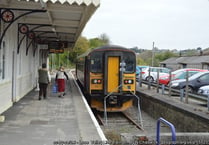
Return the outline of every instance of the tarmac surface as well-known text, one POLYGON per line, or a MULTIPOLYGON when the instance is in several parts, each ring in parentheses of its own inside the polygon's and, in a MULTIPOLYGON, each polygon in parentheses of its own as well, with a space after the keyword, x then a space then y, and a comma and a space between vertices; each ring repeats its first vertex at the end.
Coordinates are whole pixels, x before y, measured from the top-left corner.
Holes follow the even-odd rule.
POLYGON ((52 93, 52 84, 48 89, 48 95, 47 99, 38 100, 38 91, 34 90, 29 93, 5 112, 1 115, 5 116, 5 121, 0 123, 0 145, 48 145, 81 144, 83 143, 90 144, 95 141, 105 141, 106 139, 98 124, 94 120, 91 113, 92 113, 89 108, 87 108, 77 87, 73 80, 72 76, 69 74, 70 80, 67 81, 66 95, 62 98, 59 98, 57 94, 52 93))

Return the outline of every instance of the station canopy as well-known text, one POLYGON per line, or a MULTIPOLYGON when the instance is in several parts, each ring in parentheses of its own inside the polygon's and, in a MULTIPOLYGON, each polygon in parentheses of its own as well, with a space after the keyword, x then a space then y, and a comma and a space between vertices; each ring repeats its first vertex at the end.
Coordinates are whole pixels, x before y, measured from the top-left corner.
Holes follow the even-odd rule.
POLYGON ((77 39, 81 34, 86 24, 90 18, 94 13, 100 4, 100 0, 0 0, 1 18, 6 17, 4 18, 8 19, 12 16, 14 20, 18 19, 18 29, 25 30, 23 26, 27 26, 29 32, 31 32, 34 39, 37 39, 37 43, 43 44, 47 44, 51 42, 60 41, 65 42, 67 48, 73 48, 77 39), (7 12, 13 12, 11 14, 7 12), (5 13, 6 9, 8 11, 5 13))

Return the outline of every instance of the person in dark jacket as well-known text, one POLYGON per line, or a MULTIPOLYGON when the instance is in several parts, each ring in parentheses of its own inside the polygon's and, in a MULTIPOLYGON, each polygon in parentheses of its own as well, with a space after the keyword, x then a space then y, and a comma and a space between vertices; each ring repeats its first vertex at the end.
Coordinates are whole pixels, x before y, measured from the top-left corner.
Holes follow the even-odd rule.
POLYGON ((67 74, 64 70, 64 67, 61 66, 56 74, 56 75, 55 79, 58 86, 58 97, 64 97, 65 93, 65 77, 68 81, 69 78, 67 74))
POLYGON ((38 75, 39 89, 40 89, 39 94, 39 100, 43 99, 42 98, 42 94, 43 96, 43 98, 46 99, 47 97, 47 89, 48 85, 51 81, 51 78, 49 72, 46 67, 46 65, 44 62, 42 65, 42 69, 41 67, 38 71, 38 75))

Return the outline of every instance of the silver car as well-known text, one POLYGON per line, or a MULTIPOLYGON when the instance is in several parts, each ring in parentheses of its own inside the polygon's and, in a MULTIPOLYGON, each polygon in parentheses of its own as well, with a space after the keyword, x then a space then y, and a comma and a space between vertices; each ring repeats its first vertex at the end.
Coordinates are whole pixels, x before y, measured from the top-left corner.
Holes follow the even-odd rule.
POLYGON ((198 94, 209 96, 209 85, 205 85, 207 86, 203 86, 198 89, 198 94))
POLYGON ((142 73, 142 79, 148 81, 152 82, 157 80, 157 74, 159 70, 159 77, 166 74, 169 74, 170 70, 170 69, 162 67, 148 67, 144 69, 143 69, 141 73, 142 73), (149 73, 149 69, 150 71, 150 76, 149 73))

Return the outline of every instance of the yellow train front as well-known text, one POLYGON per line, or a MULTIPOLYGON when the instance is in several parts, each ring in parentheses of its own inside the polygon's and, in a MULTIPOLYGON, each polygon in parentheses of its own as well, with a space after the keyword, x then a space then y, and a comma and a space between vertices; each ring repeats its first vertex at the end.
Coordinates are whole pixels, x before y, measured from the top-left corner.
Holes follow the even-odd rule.
POLYGON ((131 50, 120 46, 106 45, 108 46, 103 46, 99 48, 94 49, 91 51, 78 57, 76 68, 76 75, 78 80, 82 86, 85 93, 85 95, 90 106, 95 109, 103 112, 106 105, 106 111, 111 112, 116 112, 123 111, 127 109, 133 105, 133 101, 136 88, 136 76, 135 72, 136 64, 136 57, 135 53, 131 50))

